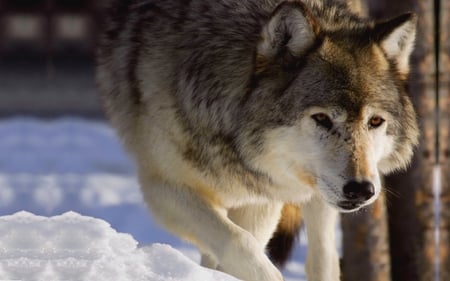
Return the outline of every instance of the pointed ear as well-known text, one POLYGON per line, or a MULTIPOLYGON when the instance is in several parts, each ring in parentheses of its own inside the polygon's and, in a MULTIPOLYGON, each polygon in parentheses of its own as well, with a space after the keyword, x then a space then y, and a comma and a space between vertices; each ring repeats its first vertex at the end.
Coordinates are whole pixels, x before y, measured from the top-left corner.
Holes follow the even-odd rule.
POLYGON ((375 25, 374 31, 379 43, 389 59, 395 61, 399 72, 406 75, 409 71, 409 59, 413 50, 416 31, 417 17, 412 13, 407 13, 388 21, 379 23, 375 25))
POLYGON ((299 57, 314 44, 316 37, 319 31, 319 26, 313 18, 311 14, 304 4, 300 2, 283 2, 276 8, 268 22, 262 29, 261 38, 257 47, 257 52, 258 58, 266 60, 273 58, 282 53, 287 51, 294 56, 299 57))

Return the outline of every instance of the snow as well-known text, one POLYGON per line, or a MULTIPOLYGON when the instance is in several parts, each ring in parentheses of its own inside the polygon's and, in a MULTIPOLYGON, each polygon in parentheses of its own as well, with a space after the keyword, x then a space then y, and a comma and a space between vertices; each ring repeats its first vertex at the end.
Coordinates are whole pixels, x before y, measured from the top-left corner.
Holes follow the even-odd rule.
MULTIPOLYGON (((143 276, 151 276, 147 280, 233 280, 228 277, 199 267, 199 254, 194 247, 181 241, 154 223, 142 199, 132 162, 124 151, 113 130, 104 122, 71 118, 48 120, 15 117, 0 120, 0 262, 0 279, 46 280, 142 280, 143 276), (13 274, 26 274, 21 277, 13 274)), ((305 280, 304 262, 306 254, 306 238, 303 231, 291 261, 283 272, 286 281, 305 280)))
POLYGON ((21 280, 115 280, 190 281, 209 280, 232 281, 236 279, 223 273, 204 268, 195 263, 168 245, 156 244, 138 248, 137 243, 131 235, 117 232, 105 221, 71 212, 67 212, 61 215, 48 218, 22 211, 12 215, 0 217, 0 275, 2 279, 21 280))

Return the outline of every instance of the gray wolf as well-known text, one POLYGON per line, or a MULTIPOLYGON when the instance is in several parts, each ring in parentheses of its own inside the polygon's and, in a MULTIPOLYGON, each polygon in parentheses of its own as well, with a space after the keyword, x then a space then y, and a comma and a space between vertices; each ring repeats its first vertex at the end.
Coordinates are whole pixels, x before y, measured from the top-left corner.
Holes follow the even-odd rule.
MULTIPOLYGON (((278 269, 265 253, 267 243, 277 231, 277 224, 300 220, 299 207, 306 226, 309 246, 306 269, 309 280, 339 280, 338 258, 334 244, 334 230, 337 213, 355 211, 373 202, 381 191, 380 175, 407 167, 417 141, 418 132, 414 110, 405 90, 409 59, 415 38, 416 17, 412 14, 405 14, 391 20, 376 22, 354 15, 345 3, 328 1, 238 0, 203 1, 199 0, 133 0, 117 1, 111 8, 99 46, 97 76, 99 91, 108 116, 136 163, 139 179, 145 199, 155 219, 166 228, 199 248, 204 266, 218 269, 244 280, 257 281, 274 281, 283 279, 278 269)), ((298 223, 292 223, 290 233, 296 230, 298 223)))

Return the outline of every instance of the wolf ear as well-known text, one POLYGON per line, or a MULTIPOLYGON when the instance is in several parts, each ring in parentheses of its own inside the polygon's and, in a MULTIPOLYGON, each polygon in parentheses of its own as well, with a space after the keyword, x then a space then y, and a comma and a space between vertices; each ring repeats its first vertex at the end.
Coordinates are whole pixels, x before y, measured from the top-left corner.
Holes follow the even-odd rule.
POLYGON ((276 8, 267 24, 262 28, 261 39, 258 43, 257 50, 257 58, 267 61, 268 60, 287 51, 292 55, 296 57, 300 56, 314 44, 316 37, 319 31, 319 25, 316 23, 311 14, 304 4, 300 2, 283 2, 276 8))
POLYGON ((417 17, 412 13, 407 13, 388 21, 376 24, 374 28, 375 35, 382 48, 385 52, 388 58, 396 62, 398 70, 401 74, 407 74, 409 71, 409 58, 413 50, 416 31, 417 17))

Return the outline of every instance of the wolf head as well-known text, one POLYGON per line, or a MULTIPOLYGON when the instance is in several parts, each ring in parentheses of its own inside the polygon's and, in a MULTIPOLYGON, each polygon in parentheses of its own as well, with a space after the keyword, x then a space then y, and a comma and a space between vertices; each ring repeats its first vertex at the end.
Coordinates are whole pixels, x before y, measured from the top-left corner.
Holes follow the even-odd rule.
POLYGON ((297 1, 281 3, 261 31, 261 38, 256 48, 254 81, 245 104, 249 126, 248 131, 261 133, 258 138, 248 137, 247 145, 258 145, 257 153, 252 156, 251 164, 257 169, 269 175, 276 185, 296 189, 299 194, 307 191, 319 192, 323 199, 342 211, 353 211, 374 201, 380 193, 381 187, 380 175, 406 167, 410 160, 418 138, 417 124, 414 110, 405 90, 406 79, 409 69, 408 60, 413 49, 416 21, 414 14, 406 14, 385 22, 374 23, 335 9, 327 9, 313 5, 309 7, 297 1))

